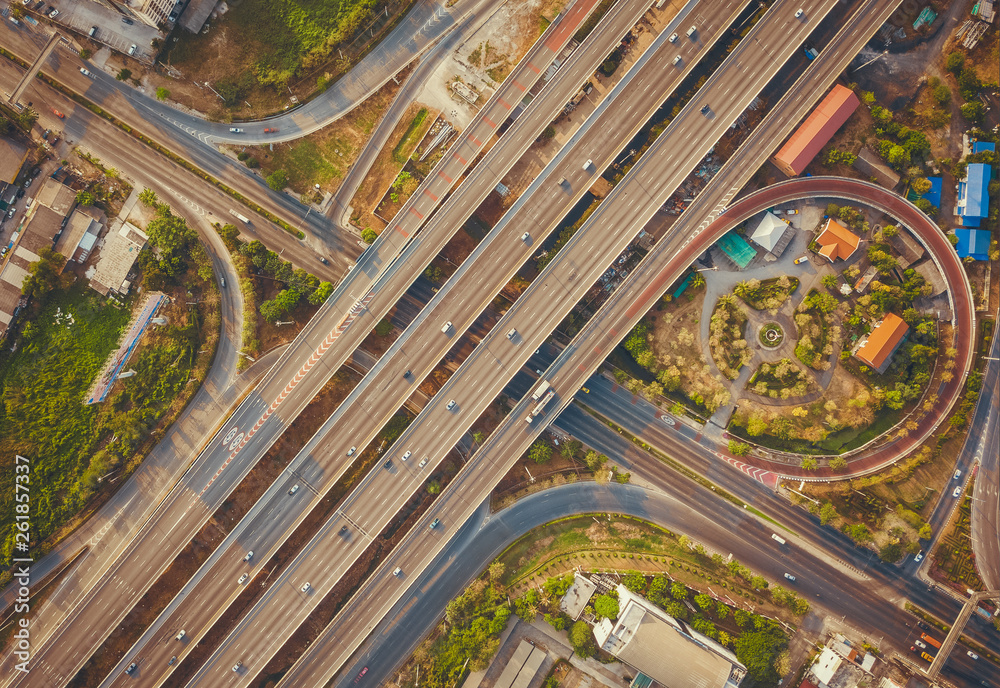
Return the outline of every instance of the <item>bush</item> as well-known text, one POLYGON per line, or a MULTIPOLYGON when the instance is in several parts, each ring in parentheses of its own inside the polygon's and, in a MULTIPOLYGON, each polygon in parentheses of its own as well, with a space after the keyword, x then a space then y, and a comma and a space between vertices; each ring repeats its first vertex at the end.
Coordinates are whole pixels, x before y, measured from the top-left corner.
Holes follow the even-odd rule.
POLYGON ((956 76, 962 72, 965 64, 965 58, 963 54, 957 51, 949 54, 946 60, 946 69, 956 75, 956 76))
POLYGON ((288 178, 287 173, 282 170, 277 170, 266 178, 266 182, 271 189, 275 191, 280 191, 288 185, 288 178))
POLYGON ((596 652, 594 645, 594 639, 589 625, 583 621, 576 621, 570 629, 569 636, 569 640, 575 653, 581 657, 585 658, 593 656, 596 652))
POLYGON ((735 456, 745 456, 749 453, 751 446, 747 443, 738 441, 733 439, 729 440, 728 448, 729 452, 735 456))
POLYGON ((122 67, 116 76, 116 79, 120 81, 125 81, 131 78, 132 74, 131 70, 122 67))
POLYGON ((164 101, 169 98, 170 92, 167 88, 163 87, 158 87, 156 90, 156 98, 160 101, 164 101))
POLYGON ((393 331, 393 324, 387 319, 383 317, 376 325, 374 329, 375 334, 380 337, 388 336, 393 331))
POLYGON ((375 231, 369 228, 365 228, 361 233, 361 237, 364 242, 368 244, 372 244, 377 239, 378 235, 375 231))
POLYGON ((619 604, 617 599, 608 595, 598 595, 594 602, 594 609, 596 616, 600 618, 617 619, 619 611, 619 604))

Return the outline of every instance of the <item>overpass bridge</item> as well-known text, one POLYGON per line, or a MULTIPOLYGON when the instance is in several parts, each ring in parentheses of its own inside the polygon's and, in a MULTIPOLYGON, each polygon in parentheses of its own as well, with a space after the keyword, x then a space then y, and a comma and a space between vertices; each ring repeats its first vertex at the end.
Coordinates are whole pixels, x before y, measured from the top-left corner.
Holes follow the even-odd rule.
POLYGON ((8 102, 13 105, 17 106, 18 101, 35 75, 38 74, 42 64, 46 61, 60 41, 68 42, 63 35, 56 31, 50 37, 38 56, 28 69, 12 93, 8 97, 8 102))

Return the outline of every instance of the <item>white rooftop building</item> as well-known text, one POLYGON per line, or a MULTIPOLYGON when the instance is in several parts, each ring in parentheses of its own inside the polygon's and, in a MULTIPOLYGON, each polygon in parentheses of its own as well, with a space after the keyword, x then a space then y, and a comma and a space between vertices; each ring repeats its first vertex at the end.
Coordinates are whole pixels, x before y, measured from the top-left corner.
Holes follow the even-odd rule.
POLYGON ((620 613, 616 620, 604 619, 593 630, 599 646, 666 688, 737 688, 747 671, 732 652, 717 642, 692 629, 684 622, 673 617, 622 585, 617 585, 620 613))
POLYGON ((764 216, 754 231, 750 238, 753 241, 769 252, 773 252, 783 236, 790 226, 770 212, 765 212, 764 216))

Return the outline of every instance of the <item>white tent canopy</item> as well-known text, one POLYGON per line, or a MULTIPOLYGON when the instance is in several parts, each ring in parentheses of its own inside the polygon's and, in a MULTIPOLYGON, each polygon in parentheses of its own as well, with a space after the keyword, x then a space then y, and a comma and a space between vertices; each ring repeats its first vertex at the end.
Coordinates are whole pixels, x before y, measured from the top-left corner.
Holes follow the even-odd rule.
POLYGON ((767 250, 772 251, 777 244, 789 226, 770 212, 766 212, 751 237, 753 241, 767 250))

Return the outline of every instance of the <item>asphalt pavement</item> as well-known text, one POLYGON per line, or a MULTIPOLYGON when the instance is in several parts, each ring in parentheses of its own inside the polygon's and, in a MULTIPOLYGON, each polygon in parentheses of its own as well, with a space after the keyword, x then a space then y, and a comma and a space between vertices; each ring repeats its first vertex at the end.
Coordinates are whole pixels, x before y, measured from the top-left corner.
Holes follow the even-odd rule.
POLYGON ((978 464, 972 496, 971 523, 972 544, 977 570, 987 590, 1000 590, 1000 428, 1000 336, 995 332, 983 375, 983 384, 975 412, 970 422, 970 430, 958 462, 967 472, 973 465, 978 464))

